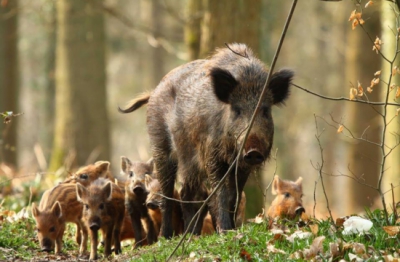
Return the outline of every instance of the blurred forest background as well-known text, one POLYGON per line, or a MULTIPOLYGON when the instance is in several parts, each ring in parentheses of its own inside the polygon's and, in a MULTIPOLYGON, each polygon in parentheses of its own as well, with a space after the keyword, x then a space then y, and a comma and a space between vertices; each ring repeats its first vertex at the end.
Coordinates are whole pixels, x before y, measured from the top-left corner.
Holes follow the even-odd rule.
MULTIPOLYGON (((110 160, 113 173, 119 174, 120 156, 126 156, 133 160, 147 160, 150 156, 145 121, 145 108, 128 115, 119 114, 117 108, 141 92, 154 89, 163 76, 175 67, 192 60, 207 57, 215 48, 231 42, 243 42, 249 45, 267 65, 271 62, 292 1, 244 0, 43 0, 0 0, 0 112, 24 113, 15 117, 8 124, 0 123, 0 199, 14 209, 27 205, 31 192, 36 202, 43 190, 62 180, 77 167, 100 160, 110 160), (23 195, 17 199, 11 197, 18 193, 23 195)), ((275 136, 273 156, 261 173, 251 178, 246 187, 248 208, 247 217, 260 213, 266 193, 266 207, 272 201, 271 193, 264 191, 275 173, 286 180, 303 176, 304 204, 308 213, 312 213, 316 197, 316 215, 320 218, 328 217, 318 172, 314 167, 321 161, 321 152, 316 136, 316 122, 320 131, 324 129, 321 139, 324 157, 324 177, 331 208, 335 217, 363 211, 364 207, 380 207, 377 191, 354 181, 356 177, 362 177, 367 184, 376 186, 382 154, 379 147, 337 133, 338 124, 344 124, 358 137, 365 136, 379 144, 381 138, 382 124, 379 119, 379 107, 347 102, 324 100, 293 87, 285 107, 274 108, 275 136)), ((285 67, 296 71, 294 83, 320 94, 333 97, 348 97, 350 87, 358 82, 367 88, 375 71, 382 70, 381 81, 391 75, 382 58, 373 51, 369 37, 380 36, 383 42, 381 52, 392 58, 396 48, 396 40, 393 34, 397 27, 392 2, 379 0, 363 11, 364 26, 368 34, 359 27, 352 30, 349 15, 358 6, 352 1, 330 2, 311 0, 299 1, 278 60, 277 69, 285 67)), ((386 189, 400 184, 400 150, 395 150, 387 159, 383 184, 386 189)), ((398 139, 399 117, 390 124, 387 134, 393 146, 398 139)), ((383 92, 376 86, 374 92, 368 95, 369 101, 381 101, 383 92)), ((389 107, 389 112, 393 117, 397 108, 389 107)), ((400 200, 400 190, 396 187, 396 199, 400 200)), ((362 8, 368 1, 361 1, 362 8)))

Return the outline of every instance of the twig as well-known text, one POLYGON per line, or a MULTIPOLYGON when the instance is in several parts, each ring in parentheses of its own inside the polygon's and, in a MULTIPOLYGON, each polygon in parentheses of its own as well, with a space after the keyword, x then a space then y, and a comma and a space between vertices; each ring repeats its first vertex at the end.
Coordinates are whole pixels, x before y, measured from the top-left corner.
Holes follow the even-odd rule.
POLYGON ((361 100, 351 100, 347 98, 343 97, 339 97, 335 98, 336 97, 330 97, 319 94, 309 90, 296 84, 292 83, 292 85, 308 93, 313 95, 327 100, 338 101, 345 101, 349 102, 360 103, 378 106, 383 106, 387 105, 394 106, 399 106, 400 108, 400 104, 398 103, 389 103, 389 102, 385 104, 385 102, 372 102, 361 100))
POLYGON ((316 193, 317 181, 315 181, 314 190, 314 200, 313 215, 314 220, 316 217, 315 212, 317 203, 316 198, 316 193))
POLYGON ((324 162, 323 149, 320 140, 320 136, 323 134, 318 132, 318 124, 316 115, 314 114, 315 123, 316 127, 316 132, 317 132, 315 136, 318 142, 319 148, 320 148, 321 162, 318 167, 319 179, 320 177, 322 187, 326 202, 328 211, 330 216, 332 225, 336 228, 330 207, 329 202, 329 200, 326 191, 322 174, 323 174, 322 169, 323 171, 324 162))

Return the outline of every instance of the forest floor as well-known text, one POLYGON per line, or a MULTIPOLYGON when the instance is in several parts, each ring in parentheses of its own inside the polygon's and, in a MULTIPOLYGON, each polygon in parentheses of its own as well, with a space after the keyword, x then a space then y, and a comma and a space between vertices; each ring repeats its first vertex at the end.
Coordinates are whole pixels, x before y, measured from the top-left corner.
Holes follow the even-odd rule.
MULTIPOLYGON (((214 234, 207 236, 192 236, 188 242, 188 237, 172 256, 171 255, 182 237, 176 237, 171 240, 160 239, 156 244, 133 250, 131 241, 123 241, 123 252, 119 255, 113 255, 107 259, 102 257, 103 251, 102 247, 99 248, 100 261, 165 261, 171 256, 170 261, 308 261, 398 261, 400 252, 400 220, 396 211, 389 215, 387 220, 382 209, 373 211, 367 211, 365 216, 352 224, 356 231, 351 234, 348 217, 338 218, 334 223, 330 219, 322 220, 313 219, 303 215, 297 222, 282 220, 273 222, 265 219, 261 216, 251 219, 238 229, 226 232, 226 234, 214 234), (366 230, 362 233, 355 233, 362 229, 366 230)), ((35 223, 28 212, 22 211, 17 214, 11 211, 0 210, 0 261, 88 261, 88 256, 78 257, 78 246, 73 239, 75 226, 68 225, 64 239, 64 248, 62 254, 49 253, 40 251, 35 230, 35 223)))

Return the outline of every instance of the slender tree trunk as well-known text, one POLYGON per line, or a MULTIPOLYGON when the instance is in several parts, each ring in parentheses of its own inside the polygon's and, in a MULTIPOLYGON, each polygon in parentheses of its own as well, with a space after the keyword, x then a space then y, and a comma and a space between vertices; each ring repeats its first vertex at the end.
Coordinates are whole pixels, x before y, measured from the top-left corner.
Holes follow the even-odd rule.
POLYGON ((203 0, 204 15, 201 30, 200 57, 206 57, 217 47, 223 47, 224 43, 239 42, 246 43, 255 53, 259 53, 260 30, 261 0, 252 0, 248 1, 242 0, 222 0, 218 1, 210 0, 203 0))
MULTIPOLYGON (((396 21, 396 15, 394 11, 396 9, 396 5, 392 3, 383 1, 381 4, 381 24, 382 36, 381 38, 384 42, 381 51, 389 60, 392 60, 396 51, 396 40, 392 30, 397 28, 396 21)), ((391 183, 396 188, 394 189, 395 195, 395 202, 400 200, 400 152, 400 148, 396 148, 388 157, 387 160, 384 177, 382 185, 382 190, 385 192, 391 189, 391 183)), ((388 107, 386 122, 391 122, 386 132, 386 138, 387 140, 386 145, 393 147, 400 139, 399 135, 400 133, 400 117, 396 115, 396 107, 388 107)), ((391 72, 390 63, 382 59, 382 68, 381 81, 387 83, 388 83, 391 72)), ((388 211, 392 209, 392 201, 391 194, 386 194, 385 196, 388 207, 388 211)), ((400 85, 400 76, 394 75, 391 82, 393 84, 400 85)), ((387 87, 386 83, 381 85, 385 87, 382 91, 382 98, 386 98, 387 87)), ((389 100, 390 101, 395 98, 396 88, 390 93, 389 100)), ((393 66, 399 66, 398 60, 393 66)), ((400 102, 400 98, 396 99, 397 104, 400 102)))
MULTIPOLYGON (((4 5, 0 6, 0 88, 0 112, 11 111, 15 113, 19 113, 18 100, 18 57, 17 44, 18 36, 17 32, 18 16, 18 1, 14 0, 12 1, 5 1, 4 5)), ((12 118, 11 122, 7 124, 0 123, 0 162, 3 161, 7 164, 17 166, 17 126, 18 118, 12 118)))
MULTIPOLYGON (((201 26, 200 37, 197 30, 199 25, 197 20, 193 20, 193 23, 188 25, 185 32, 190 58, 204 58, 214 51, 218 47, 224 47, 224 43, 233 43, 231 42, 245 43, 257 54, 259 54, 259 44, 261 36, 260 28, 261 6, 261 0, 253 0, 249 1, 239 0, 204 0, 201 7, 198 3, 188 2, 189 13, 194 17, 203 9, 203 18, 201 22, 201 26), (200 39, 200 51, 197 50, 199 42, 200 39)), ((262 211, 263 203, 263 187, 261 183, 260 174, 259 173, 250 176, 247 182, 244 190, 247 198, 246 212, 246 216, 253 217, 262 211)))
POLYGON ((82 165, 99 159, 108 160, 110 155, 110 144, 106 98, 105 48, 104 16, 101 10, 97 9, 97 1, 65 0, 58 0, 57 5, 57 35, 56 58, 56 101, 55 124, 55 134, 50 169, 54 170, 60 167, 68 154, 73 153, 74 157, 73 165, 82 165))
POLYGON ((202 5, 202 1, 196 0, 188 0, 186 9, 187 16, 189 20, 185 26, 185 43, 188 49, 188 60, 191 61, 198 59, 200 54, 201 32, 201 22, 203 15, 202 5))
MULTIPOLYGON (((355 30, 349 31, 346 46, 347 53, 346 70, 346 77, 357 89, 357 81, 361 83, 365 91, 373 77, 375 72, 381 69, 380 57, 374 52, 372 52, 372 44, 369 40, 365 32, 358 26, 355 30)), ((362 183, 366 183, 375 186, 377 185, 379 170, 379 164, 381 161, 380 147, 359 141, 348 139, 349 149, 347 157, 349 164, 346 174, 354 177, 362 183)), ((357 136, 361 136, 364 132, 364 138, 375 142, 380 143, 381 122, 379 120, 379 116, 370 106, 356 103, 346 103, 346 110, 348 117, 344 123, 357 136)), ((347 195, 346 208, 346 214, 363 211, 365 207, 371 206, 377 195, 376 191, 364 185, 352 181, 351 187, 346 189, 347 195)), ((379 15, 374 15, 364 25, 367 31, 374 35, 380 35, 380 25, 379 15)), ((378 89, 371 93, 367 93, 369 100, 374 101, 380 101, 380 93, 378 89)))

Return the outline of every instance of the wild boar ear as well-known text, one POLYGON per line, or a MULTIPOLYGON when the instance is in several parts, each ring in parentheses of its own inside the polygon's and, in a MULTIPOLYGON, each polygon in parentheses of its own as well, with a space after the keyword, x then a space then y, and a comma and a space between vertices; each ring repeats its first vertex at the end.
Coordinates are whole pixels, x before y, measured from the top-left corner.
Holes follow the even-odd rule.
POLYGON ((108 171, 110 167, 110 162, 108 161, 98 161, 93 165, 95 165, 97 170, 102 171, 108 171))
POLYGON ((77 200, 80 202, 82 202, 82 200, 86 194, 87 190, 86 188, 79 183, 76 184, 76 188, 77 200))
POLYGON ((106 198, 106 201, 111 201, 112 197, 112 183, 110 182, 108 182, 103 186, 102 191, 103 193, 106 198))
POLYGON ((271 79, 269 85, 269 89, 271 90, 273 99, 273 104, 283 104, 288 97, 290 92, 289 93, 289 89, 294 73, 292 70, 285 69, 274 73, 271 77, 271 79))
POLYGON ((272 185, 272 194, 275 195, 279 193, 280 191, 280 185, 281 181, 278 175, 275 175, 274 178, 272 185))
POLYGON ((52 207, 51 212, 53 214, 58 218, 61 218, 63 214, 62 213, 62 209, 61 205, 59 201, 56 201, 52 207))
POLYGON ((126 173, 128 172, 130 167, 132 166, 132 162, 126 157, 125 156, 121 156, 121 171, 122 173, 126 173))
POLYGON ((218 99, 224 103, 228 103, 230 95, 234 89, 235 89, 238 84, 238 83, 231 73, 229 71, 216 67, 218 68, 212 68, 210 71, 210 75, 213 87, 214 92, 218 99))
POLYGON ((40 214, 40 212, 35 203, 32 203, 31 210, 33 217, 38 217, 40 214))
POLYGON ((149 185, 153 180, 153 179, 150 175, 146 174, 145 177, 145 186, 147 189, 149 185))

